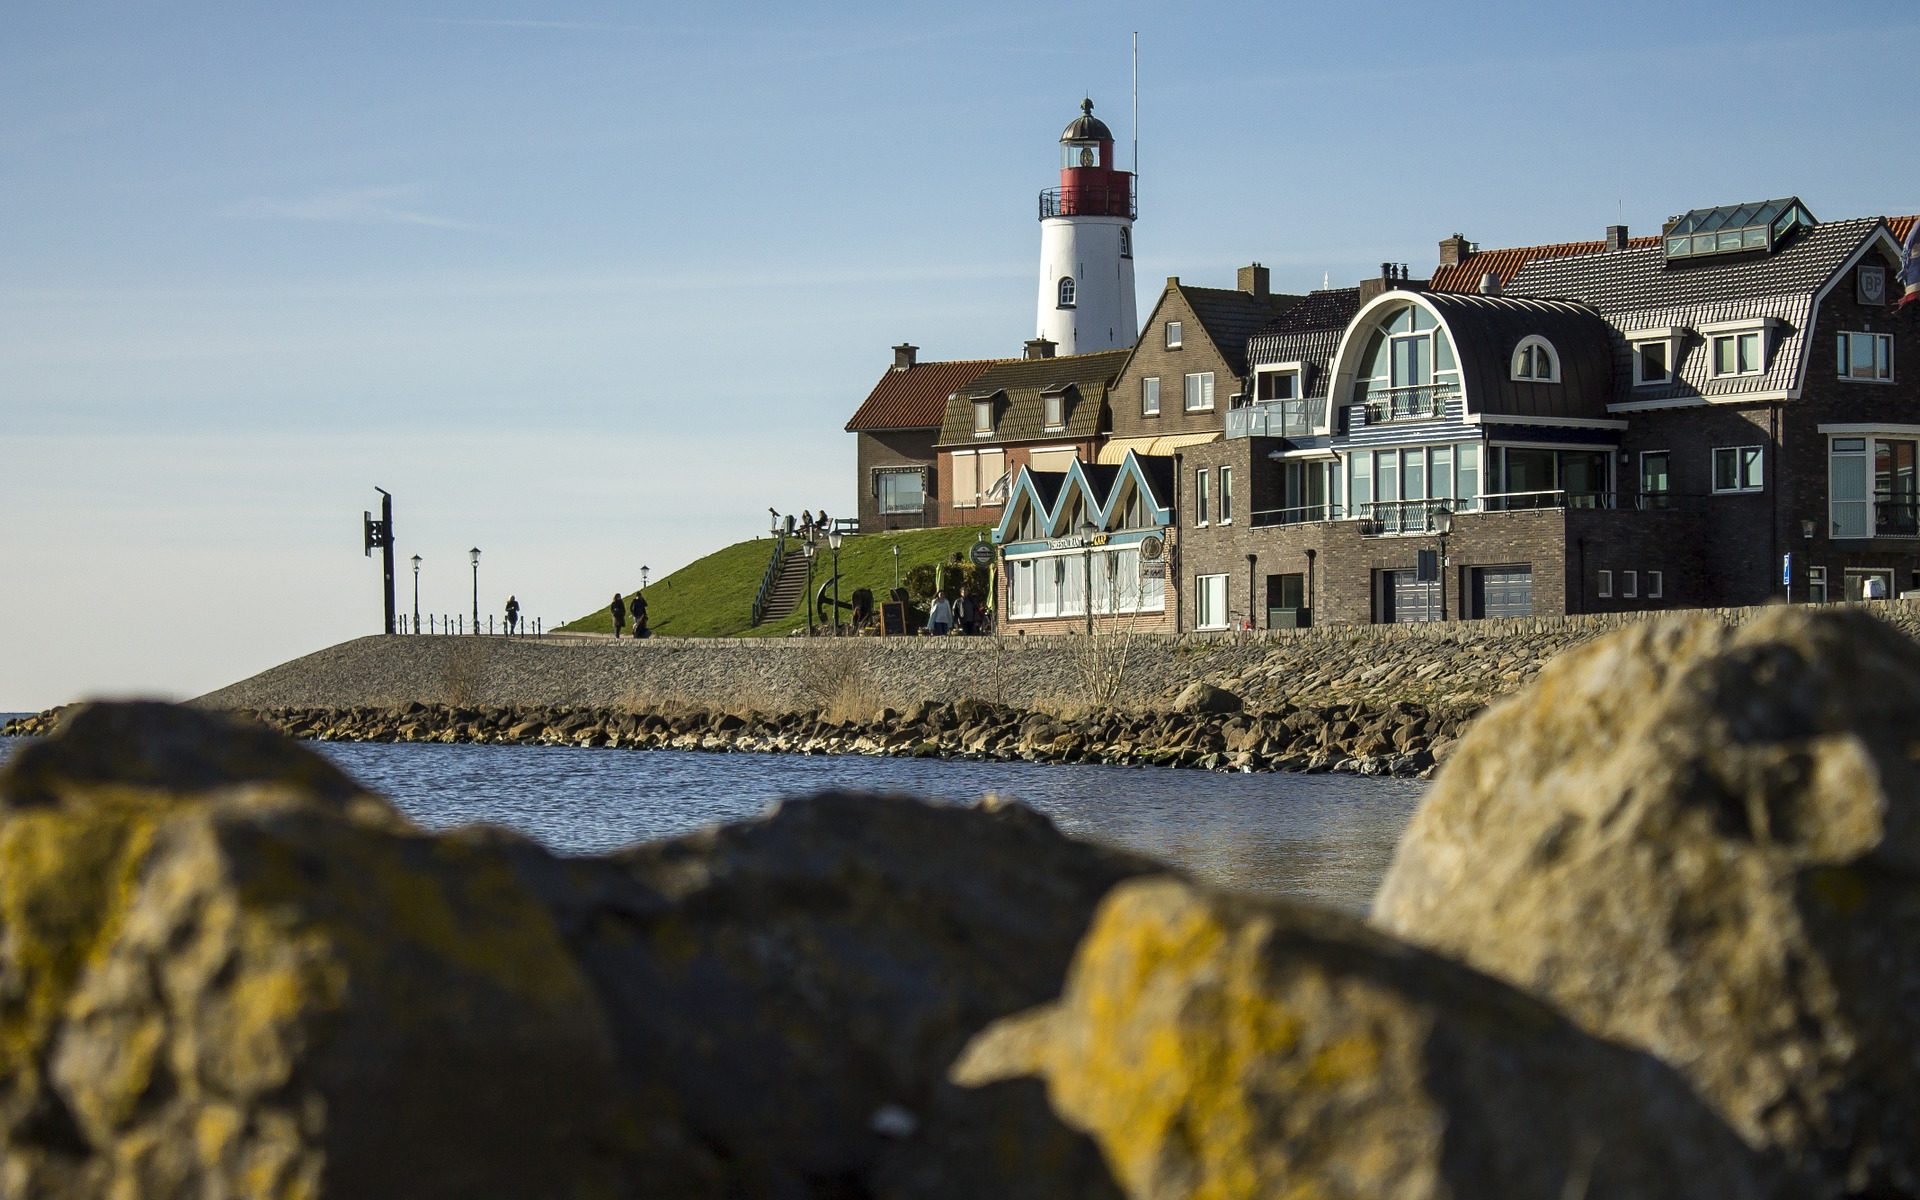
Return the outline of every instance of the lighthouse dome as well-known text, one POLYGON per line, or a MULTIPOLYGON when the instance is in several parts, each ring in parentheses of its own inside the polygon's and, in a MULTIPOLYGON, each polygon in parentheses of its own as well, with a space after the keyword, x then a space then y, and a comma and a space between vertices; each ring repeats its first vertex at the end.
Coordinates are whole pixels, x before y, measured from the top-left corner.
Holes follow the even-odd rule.
POLYGON ((1061 142, 1088 141, 1111 141, 1113 136, 1106 124, 1092 115, 1093 103, 1090 98, 1083 98, 1080 116, 1068 124, 1060 138, 1061 142))

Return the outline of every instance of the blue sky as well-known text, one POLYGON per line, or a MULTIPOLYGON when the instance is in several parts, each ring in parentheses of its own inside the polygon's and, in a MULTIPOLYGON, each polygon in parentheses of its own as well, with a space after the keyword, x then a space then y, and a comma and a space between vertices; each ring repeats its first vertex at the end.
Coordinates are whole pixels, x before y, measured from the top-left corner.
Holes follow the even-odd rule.
POLYGON ((1438 239, 1456 230, 1489 246, 1593 237, 1618 220, 1643 233, 1690 207, 1798 193, 1823 218, 1920 210, 1911 55, 1920 19, 1910 4, 1742 5, 1080 4, 674 6, 606 3, 80 3, 10 6, 0 26, 0 709, 37 707, 92 694, 192 695, 378 624, 378 569, 359 554, 359 516, 380 484, 397 493, 400 553, 423 555, 422 607, 443 613, 471 607, 466 548, 481 545, 484 611, 515 591, 529 612, 562 619, 758 528, 768 506, 853 512, 853 440, 840 427, 903 339, 931 358, 1012 354, 1030 333, 1038 240, 1032 197, 1054 174, 1056 137, 1084 92, 1125 139, 1130 32, 1141 33, 1141 213, 1136 235, 1143 315, 1166 275, 1219 285, 1257 258, 1290 290, 1358 279, 1386 259, 1430 271, 1438 239))

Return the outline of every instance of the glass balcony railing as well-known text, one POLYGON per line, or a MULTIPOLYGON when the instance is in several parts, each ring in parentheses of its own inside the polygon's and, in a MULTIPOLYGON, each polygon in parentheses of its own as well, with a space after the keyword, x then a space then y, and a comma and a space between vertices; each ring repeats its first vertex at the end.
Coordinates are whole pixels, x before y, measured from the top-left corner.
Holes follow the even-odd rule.
POLYGON ((1227 412, 1226 437, 1230 439, 1253 437, 1305 438, 1314 435, 1314 424, 1325 401, 1299 399, 1295 400, 1260 402, 1231 409, 1227 412))

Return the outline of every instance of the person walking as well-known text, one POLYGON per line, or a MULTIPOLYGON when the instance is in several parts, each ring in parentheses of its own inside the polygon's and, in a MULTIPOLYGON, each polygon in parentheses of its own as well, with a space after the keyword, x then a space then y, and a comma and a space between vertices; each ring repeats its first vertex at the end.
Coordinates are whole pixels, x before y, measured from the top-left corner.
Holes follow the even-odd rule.
POLYGON ((953 604, 945 593, 936 593, 929 615, 929 629, 934 636, 944 636, 950 631, 953 621, 953 604))
POLYGON ((510 595, 505 607, 505 617, 506 631, 510 636, 516 631, 519 621, 520 605, 515 596, 510 595))
POLYGON ((634 639, 650 637, 650 631, 648 619, 648 606, 643 591, 636 593, 630 605, 630 610, 634 639))
POLYGON ((617 640, 622 634, 627 613, 626 605, 623 598, 619 593, 615 593, 609 608, 612 619, 613 637, 617 640))
POLYGON ((956 603, 954 616, 958 632, 964 635, 971 635, 977 633, 978 615, 978 608, 970 587, 963 587, 956 603))

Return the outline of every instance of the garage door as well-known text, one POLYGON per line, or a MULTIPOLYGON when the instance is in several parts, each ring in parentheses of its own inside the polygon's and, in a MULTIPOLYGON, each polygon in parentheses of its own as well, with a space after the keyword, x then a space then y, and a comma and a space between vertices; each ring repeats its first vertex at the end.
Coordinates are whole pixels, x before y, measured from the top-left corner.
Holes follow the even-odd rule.
POLYGON ((1528 617, 1532 615, 1531 582, 1531 566, 1477 568, 1474 572, 1474 612, 1483 618, 1528 617))
POLYGON ((1437 582, 1419 582, 1414 570, 1382 572, 1383 622, 1400 623, 1421 622, 1440 619, 1440 600, 1437 582))

